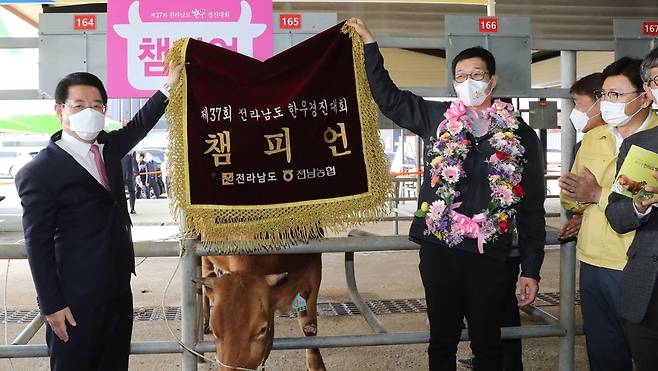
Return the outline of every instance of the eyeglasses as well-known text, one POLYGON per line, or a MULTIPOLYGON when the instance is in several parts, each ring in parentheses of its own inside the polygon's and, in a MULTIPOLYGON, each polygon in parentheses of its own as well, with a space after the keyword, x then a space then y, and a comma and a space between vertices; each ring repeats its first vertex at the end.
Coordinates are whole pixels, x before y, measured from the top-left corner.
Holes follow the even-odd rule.
POLYGON ((652 84, 656 87, 658 87, 658 75, 656 75, 652 78, 651 78, 647 81, 646 82, 649 87, 653 86, 652 85, 652 84))
POLYGON ((634 91, 630 92, 622 93, 611 91, 598 90, 594 92, 594 93, 597 99, 604 99, 610 102, 614 103, 618 101, 619 97, 627 95, 641 93, 641 91, 634 91))
POLYGON ((105 113, 107 108, 104 104, 100 103, 93 103, 92 105, 88 105, 81 103, 65 103, 60 105, 63 107, 68 107, 70 111, 74 114, 82 111, 88 108, 91 108, 101 113, 105 113))
POLYGON ((476 71, 468 74, 466 73, 457 73, 454 77, 454 81, 458 83, 461 83, 465 81, 469 78, 476 81, 482 81, 486 75, 491 75, 487 72, 481 71, 476 71))

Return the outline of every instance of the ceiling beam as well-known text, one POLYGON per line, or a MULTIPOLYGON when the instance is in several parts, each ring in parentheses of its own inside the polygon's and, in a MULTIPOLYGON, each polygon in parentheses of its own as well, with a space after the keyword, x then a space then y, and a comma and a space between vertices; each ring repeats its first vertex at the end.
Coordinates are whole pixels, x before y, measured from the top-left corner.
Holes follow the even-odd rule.
POLYGON ((38 29, 39 26, 37 21, 35 21, 21 12, 15 6, 9 5, 2 5, 2 7, 20 19, 27 23, 31 26, 37 29, 38 29))
POLYGON ((43 13, 107 13, 107 3, 90 3, 88 4, 81 4, 61 5, 42 4, 43 13))
POLYGON ((538 51, 532 53, 532 63, 535 63, 550 59, 555 58, 560 56, 560 52, 558 51, 538 51))

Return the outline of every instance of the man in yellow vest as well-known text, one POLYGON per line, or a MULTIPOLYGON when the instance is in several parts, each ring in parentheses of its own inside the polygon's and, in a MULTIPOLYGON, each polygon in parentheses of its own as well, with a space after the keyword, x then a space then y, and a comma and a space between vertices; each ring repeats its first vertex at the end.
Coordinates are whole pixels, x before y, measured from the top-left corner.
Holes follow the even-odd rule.
MULTIPOLYGON (((577 134, 581 133, 584 134, 595 128, 606 124, 601 117, 600 107, 600 103, 596 96, 596 92, 601 90, 603 81, 602 73, 598 72, 583 77, 574 83, 569 90, 574 103, 574 107, 569 117, 571 122, 576 130, 577 134)), ((580 229, 582 221, 582 213, 572 213, 568 221, 563 225, 559 236, 560 240, 565 241, 576 237, 580 229)), ((573 156, 571 160, 571 165, 582 143, 579 140, 574 147, 573 156)))
POLYGON ((607 125, 596 127, 585 134, 570 173, 563 174, 559 180, 562 204, 566 209, 583 214, 582 225, 578 234, 577 257, 581 263, 580 276, 581 307, 591 370, 632 370, 631 354, 623 330, 623 321, 620 315, 620 284, 622 273, 627 260, 626 253, 634 237, 633 231, 621 235, 613 230, 606 218, 605 211, 615 177, 617 156, 623 141, 635 133, 658 126, 658 117, 651 112, 651 99, 644 93, 640 70, 641 60, 625 57, 604 68, 602 90, 597 93, 602 117, 607 125))

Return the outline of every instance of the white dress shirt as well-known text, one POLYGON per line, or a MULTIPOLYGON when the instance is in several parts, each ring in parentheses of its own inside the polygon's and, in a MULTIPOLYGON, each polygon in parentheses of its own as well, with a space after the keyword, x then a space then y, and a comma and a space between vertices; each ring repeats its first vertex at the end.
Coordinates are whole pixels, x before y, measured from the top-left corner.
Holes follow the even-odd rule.
MULTIPOLYGON (((60 140, 56 142, 57 145, 69 154, 87 171, 102 185, 100 174, 97 168, 94 156, 90 150, 91 144, 79 140, 62 130, 62 136, 60 140)), ((95 143, 99 148, 102 159, 103 157, 103 150, 104 144, 95 143)))
MULTIPOLYGON (((617 153, 618 153, 622 144, 624 139, 620 133, 617 127, 610 127, 611 134, 612 133, 615 137, 616 145, 616 149, 617 153)), ((635 133, 642 131, 645 129, 651 119, 651 112, 649 112, 649 113, 644 121, 641 126, 637 129, 635 133)))

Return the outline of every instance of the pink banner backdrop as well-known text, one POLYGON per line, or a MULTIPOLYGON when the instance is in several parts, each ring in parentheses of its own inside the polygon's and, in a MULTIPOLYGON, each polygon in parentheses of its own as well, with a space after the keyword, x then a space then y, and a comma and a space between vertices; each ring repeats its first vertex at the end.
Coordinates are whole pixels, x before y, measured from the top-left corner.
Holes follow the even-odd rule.
POLYGON ((114 98, 127 98, 148 97, 161 87, 166 80, 166 76, 162 62, 170 46, 177 40, 184 37, 191 37, 223 47, 260 60, 269 59, 273 53, 272 22, 272 0, 188 0, 183 2, 155 0, 108 0, 107 58, 108 94, 114 98))

